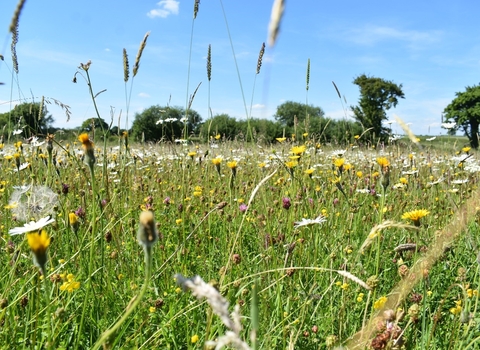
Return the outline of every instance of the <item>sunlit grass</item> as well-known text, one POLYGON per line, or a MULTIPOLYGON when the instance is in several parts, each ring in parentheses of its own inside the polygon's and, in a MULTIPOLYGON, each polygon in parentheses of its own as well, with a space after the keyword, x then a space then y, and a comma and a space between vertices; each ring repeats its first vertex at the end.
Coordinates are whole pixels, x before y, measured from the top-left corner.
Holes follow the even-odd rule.
MULTIPOLYGON (((122 348, 200 348, 205 341, 220 337, 226 331, 220 320, 210 317, 209 306, 182 292, 173 277, 177 273, 187 276, 198 275, 215 286, 231 305, 240 305, 243 329, 239 335, 249 343, 251 306, 258 308, 259 328, 257 334, 257 348, 285 348, 292 344, 297 348, 314 349, 345 343, 374 317, 395 286, 410 278, 409 271, 434 247, 443 227, 456 219, 464 204, 477 192, 478 162, 474 156, 462 163, 455 151, 416 151, 390 146, 381 151, 351 146, 341 152, 342 171, 339 167, 339 150, 324 146, 318 149, 313 141, 291 144, 285 143, 259 148, 247 144, 217 141, 215 149, 205 145, 130 145, 130 154, 117 148, 95 149, 96 158, 105 160, 108 164, 95 164, 92 172, 80 160, 82 144, 74 140, 64 145, 54 144, 54 171, 50 171, 43 146, 22 145, 21 157, 31 165, 19 172, 11 155, 19 151, 12 145, 3 145, 2 154, 1 205, 10 208, 14 186, 50 183, 59 200, 52 207, 55 223, 45 228, 51 238, 44 277, 31 261, 26 235, 9 236, 8 230, 24 224, 15 220, 14 209, 5 209, 2 216, 1 293, 1 324, 0 343, 20 347, 50 345, 54 348, 90 348, 122 315, 143 284, 145 264, 142 249, 136 240, 139 214, 147 209, 154 213, 160 241, 152 249, 152 280, 137 308, 117 331, 113 344, 122 348), (427 210, 413 231, 406 213, 427 210), (284 166, 300 147, 302 152, 295 167, 284 166), (251 304, 251 291, 254 284, 258 286, 258 305, 251 304), (382 187, 387 161, 390 186, 382 187), (294 228, 294 224, 308 219, 314 223, 294 228), (92 194, 92 173, 97 184, 96 194, 92 194), (326 221, 313 222, 320 214, 326 221), (68 288, 68 282, 79 288, 68 288), (441 176, 444 180, 432 185, 441 176)), ((477 264, 478 230, 474 209, 470 208, 467 227, 460 227, 455 240, 429 268, 406 296, 395 304, 382 323, 393 325, 398 332, 389 333, 391 337, 401 337, 409 349, 419 347, 422 342, 441 348, 462 348, 479 335, 474 323, 478 292, 477 264)), ((386 329, 376 329, 370 336, 379 342, 386 329)))

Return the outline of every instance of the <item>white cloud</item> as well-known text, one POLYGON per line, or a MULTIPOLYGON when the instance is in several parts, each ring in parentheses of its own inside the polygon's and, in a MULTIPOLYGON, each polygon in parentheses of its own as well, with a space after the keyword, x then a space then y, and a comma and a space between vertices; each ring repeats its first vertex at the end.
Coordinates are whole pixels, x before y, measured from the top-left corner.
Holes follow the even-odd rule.
POLYGON ((163 0, 157 3, 158 8, 150 10, 147 14, 148 17, 153 18, 159 17, 164 18, 168 17, 169 15, 173 14, 177 15, 179 11, 179 1, 173 0, 163 0))
POLYGON ((252 107, 252 109, 261 109, 265 108, 265 105, 263 104, 256 103, 258 104, 254 104, 252 107))
POLYGON ((404 42, 412 48, 420 48, 426 45, 438 42, 441 40, 443 33, 440 31, 429 31, 407 30, 400 30, 395 28, 383 26, 368 25, 364 27, 351 30, 342 36, 359 45, 371 46, 382 41, 390 41, 395 40, 404 42))
POLYGON ((139 97, 144 98, 149 98, 150 96, 149 94, 144 92, 140 92, 138 95, 139 97))

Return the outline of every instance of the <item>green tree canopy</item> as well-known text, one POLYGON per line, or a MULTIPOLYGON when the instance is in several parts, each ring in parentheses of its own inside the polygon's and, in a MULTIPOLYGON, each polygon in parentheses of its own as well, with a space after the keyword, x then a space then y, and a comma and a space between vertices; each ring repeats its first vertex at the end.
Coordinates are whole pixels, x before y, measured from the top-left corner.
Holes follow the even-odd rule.
POLYGON ((398 98, 404 98, 404 94, 402 90, 402 84, 398 85, 390 81, 379 78, 366 76, 364 73, 354 79, 353 83, 359 86, 360 90, 359 106, 351 106, 355 119, 362 124, 365 129, 372 128, 371 132, 376 138, 384 139, 392 131, 388 128, 382 126, 382 121, 387 120, 386 111, 398 104, 398 98))
POLYGON ((237 120, 227 114, 218 114, 209 119, 202 125, 201 132, 204 138, 208 139, 212 136, 219 134, 220 136, 230 140, 233 140, 237 135, 239 131, 239 126, 237 120))
POLYGON ((156 105, 148 108, 141 112, 136 114, 132 127, 132 137, 137 140, 143 140, 157 142, 163 139, 172 141, 179 138, 183 138, 185 127, 188 136, 199 132, 201 121, 201 116, 195 111, 190 109, 185 117, 185 110, 180 107, 165 107, 156 105))
POLYGON ((81 126, 81 131, 85 131, 89 132, 93 130, 94 129, 98 132, 104 131, 108 131, 109 130, 109 126, 105 121, 104 119, 96 117, 92 118, 90 118, 84 121, 81 126))
POLYGON ((444 110, 444 117, 447 122, 455 122, 456 124, 452 130, 456 130, 461 127, 469 139, 471 146, 476 149, 479 147, 479 134, 480 112, 480 85, 475 85, 477 86, 466 87, 466 91, 456 93, 456 97, 444 110))
POLYGON ((305 124, 305 122, 314 119, 318 119, 324 117, 324 111, 319 107, 291 101, 288 101, 278 106, 274 118, 278 121, 284 126, 289 127, 293 127, 295 123, 295 117, 298 124, 305 124), (307 114, 309 118, 307 120, 307 114))
POLYGON ((15 129, 24 129, 24 133, 23 136, 27 136, 39 134, 46 134, 48 130, 51 126, 54 120, 52 115, 48 114, 47 108, 44 104, 40 113, 40 103, 33 103, 27 102, 18 105, 11 111, 6 113, 0 114, 0 128, 4 128, 6 126, 5 131, 10 132, 15 129))

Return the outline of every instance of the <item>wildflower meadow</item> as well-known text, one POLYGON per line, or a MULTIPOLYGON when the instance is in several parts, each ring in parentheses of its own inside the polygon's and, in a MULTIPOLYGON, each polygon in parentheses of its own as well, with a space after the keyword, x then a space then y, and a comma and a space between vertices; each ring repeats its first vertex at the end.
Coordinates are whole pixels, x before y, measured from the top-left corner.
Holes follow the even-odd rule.
MULTIPOLYGON (((227 139, 211 131, 208 142, 183 141, 150 143, 130 140, 128 131, 109 138, 101 128, 60 141, 56 134, 39 134, 27 142, 21 135, 11 135, 0 143, 0 249, 0 349, 480 349, 479 302, 480 237, 479 153, 452 138, 441 137, 434 144, 423 137, 405 136, 391 142, 373 143, 367 140, 368 133, 353 135, 348 143, 322 143, 318 131, 291 135, 279 134, 274 143, 227 139)), ((95 99, 90 82, 95 76, 95 61, 80 64, 78 73, 86 77, 85 92, 95 99)), ((138 72, 144 37, 132 74, 138 72)))

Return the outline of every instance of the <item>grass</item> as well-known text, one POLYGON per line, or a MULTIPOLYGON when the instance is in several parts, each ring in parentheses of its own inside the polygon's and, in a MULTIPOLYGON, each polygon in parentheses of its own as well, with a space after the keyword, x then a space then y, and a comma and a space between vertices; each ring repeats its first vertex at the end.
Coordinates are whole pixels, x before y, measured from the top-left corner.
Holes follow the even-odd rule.
MULTIPOLYGON (((266 145, 232 141, 212 140, 211 144, 130 144, 126 133, 113 143, 93 143, 88 134, 59 143, 49 134, 46 144, 23 144, 17 135, 0 145, 2 174, 0 180, 1 224, 0 248, 0 348, 51 349, 194 349, 213 348, 211 341, 234 341, 238 348, 267 349, 383 349, 403 346, 407 349, 476 349, 480 338, 478 313, 479 223, 478 154, 463 148, 466 139, 446 136, 428 142, 421 136, 420 149, 405 138, 383 147, 366 147, 361 136, 339 149, 319 143, 314 129, 300 141, 279 138, 279 143, 266 145), (23 225, 19 213, 35 220, 51 215, 56 221, 44 228, 50 239, 35 232, 11 236, 8 230, 23 225), (39 192, 48 193, 48 187, 59 196, 40 197, 39 192)), ((79 72, 91 87, 88 63, 82 64, 79 72)), ((135 62, 136 74, 148 33, 142 42, 135 62)), ((124 51, 125 83, 129 80, 128 57, 124 51)), ((127 111, 133 83, 125 92, 127 111)), ((15 16, 17 20, 24 2, 20 2, 15 16)), ((89 89, 94 104, 97 96, 89 89)))
MULTIPOLYGON (((478 225, 475 220, 477 201, 477 173, 470 171, 478 162, 474 156, 460 168, 456 158, 441 152, 404 153, 393 146, 382 152, 352 147, 345 153, 340 183, 337 151, 326 148, 316 148, 309 140, 298 164, 291 169, 285 166, 293 144, 281 143, 262 149, 239 143, 217 143, 213 149, 208 145, 187 146, 163 144, 146 146, 131 145, 130 154, 121 149, 95 150, 96 158, 105 161, 108 166, 94 165, 95 181, 90 181, 88 167, 78 159, 79 142, 74 141, 63 146, 55 145, 56 160, 55 171, 49 173, 42 147, 4 145, 3 150, 2 206, 7 207, 15 185, 48 183, 59 196, 58 204, 51 209, 56 222, 46 229, 53 240, 48 250, 47 277, 43 280, 29 257, 29 248, 23 236, 8 236, 8 229, 22 224, 15 222, 15 208, 3 211, 1 264, 6 267, 0 279, 2 306, 0 344, 29 348, 46 347, 50 335, 53 340, 52 348, 91 348, 105 330, 119 319, 142 287, 145 266, 142 249, 136 238, 139 214, 146 209, 154 211, 160 241, 152 248, 152 280, 137 308, 117 331, 113 343, 122 348, 201 348, 205 340, 214 339, 225 332, 222 322, 212 316, 208 305, 183 292, 173 279, 176 272, 186 276, 198 275, 214 284, 231 305, 240 304, 243 324, 242 339, 249 340, 251 306, 259 309, 258 348, 331 348, 342 343, 351 344, 379 313, 381 297, 394 298, 385 304, 397 314, 406 313, 397 323, 407 348, 414 349, 428 342, 438 348, 463 348, 478 337, 475 312, 478 299, 478 225), (422 208, 430 212, 415 231, 401 217, 404 212, 422 208), (69 224, 68 214, 81 208, 86 212, 75 234, 69 224), (322 214, 327 222, 293 229, 293 224, 304 218, 314 218, 322 214), (66 281, 69 272, 81 286, 69 292, 60 288, 66 281), (31 164, 24 170, 15 173, 14 152, 20 153, 21 160, 31 164), (390 164, 388 174, 377 162, 379 156, 385 156, 390 164), (398 298, 393 292, 403 283, 408 285, 408 292, 398 298), (258 304, 251 305, 251 289, 258 284, 258 304), (395 247, 407 243, 416 245, 415 249, 398 252, 395 247), (217 156, 223 157, 219 173, 211 160, 217 156), (387 175, 390 181, 383 197, 381 182, 387 175), (226 164, 234 159, 237 163, 235 176, 226 164), (417 266, 426 258, 429 262, 418 275, 417 266), (372 228, 387 221, 400 224, 387 224, 370 232, 372 228), (368 290, 354 280, 358 279, 372 287, 368 290), (427 185, 441 177, 445 180, 435 185, 427 185), (241 203, 249 205, 244 213, 239 209, 241 203), (311 176, 303 172, 308 169, 315 169, 311 176), (453 184, 458 179, 465 179, 467 183, 453 184), (98 191, 93 192, 92 183, 97 183, 98 191), (369 193, 356 192, 370 187, 369 193), (392 187, 403 181, 404 187, 392 187), (82 322, 83 306, 87 312, 82 322)), ((369 335, 368 343, 381 332, 375 328, 369 335)))

